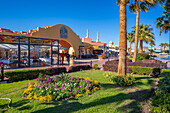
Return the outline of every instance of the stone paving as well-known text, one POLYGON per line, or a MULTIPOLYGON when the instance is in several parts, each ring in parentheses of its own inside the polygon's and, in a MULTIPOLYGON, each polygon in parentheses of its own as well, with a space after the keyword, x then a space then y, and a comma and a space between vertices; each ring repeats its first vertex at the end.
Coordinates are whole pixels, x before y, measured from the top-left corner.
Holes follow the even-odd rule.
MULTIPOLYGON (((92 66, 94 66, 94 64, 98 64, 98 66, 101 70, 103 66, 103 63, 104 65, 106 61, 110 60, 119 59, 117 58, 111 58, 109 59, 79 59, 71 61, 70 60, 70 65, 66 64, 68 63, 66 62, 65 61, 63 65, 55 65, 43 67, 35 67, 25 68, 11 69, 7 69, 3 71, 7 71, 19 70, 30 69, 41 69, 55 67, 66 67, 66 68, 68 72, 69 67, 72 66, 84 65, 89 64, 90 66, 92 61, 92 66)), ((8 80, 9 79, 5 77, 4 80, 8 80)), ((0 80, 1 82, 1 78, 0 80)))

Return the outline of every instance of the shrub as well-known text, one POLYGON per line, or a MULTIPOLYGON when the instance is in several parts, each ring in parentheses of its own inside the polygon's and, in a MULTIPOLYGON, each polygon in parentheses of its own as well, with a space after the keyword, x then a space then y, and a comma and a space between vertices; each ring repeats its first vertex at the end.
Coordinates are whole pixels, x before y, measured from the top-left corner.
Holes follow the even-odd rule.
POLYGON ((98 70, 99 69, 98 64, 94 64, 93 69, 98 70))
MULTIPOLYGON (((150 63, 136 62, 130 62, 128 59, 126 63, 127 63, 127 73, 131 73, 132 71, 130 67, 131 66, 136 66, 147 67, 151 67, 160 68, 161 65, 163 65, 163 69, 166 69, 167 67, 167 65, 165 64, 160 63, 159 61, 154 61, 157 63, 150 63)), ((103 65, 103 69, 104 71, 108 71, 117 72, 118 70, 118 62, 120 61, 116 60, 110 60, 112 61, 108 61, 103 65)), ((159 74, 158 72, 157 74, 159 74)))
POLYGON ((143 75, 149 75, 153 76, 161 74, 160 73, 160 69, 159 68, 149 67, 133 66, 130 66, 130 68, 131 68, 133 73, 143 75))
POLYGON ((145 59, 149 59, 150 58, 149 53, 137 53, 137 58, 136 58, 138 62, 140 62, 145 59))
POLYGON ((166 77, 170 78, 170 69, 162 69, 162 72, 160 76, 158 77, 166 77))
POLYGON ((77 66, 73 66, 69 67, 68 72, 72 72, 84 70, 91 69, 90 65, 81 65, 77 66))
POLYGON ((135 76, 131 74, 129 75, 114 75, 111 73, 109 73, 104 76, 118 85, 121 86, 129 86, 133 84, 134 82, 135 84, 135 76))
POLYGON ((46 101, 48 102, 53 100, 57 100, 68 99, 77 98, 81 96, 83 96, 83 94, 87 94, 87 95, 91 94, 97 90, 99 86, 99 82, 97 81, 91 80, 90 78, 69 76, 70 75, 64 74, 60 75, 51 77, 47 75, 40 74, 38 78, 37 79, 37 83, 33 84, 29 84, 28 88, 24 90, 24 96, 26 96, 28 100, 29 99, 34 99, 46 102, 46 101))
POLYGON ((153 96, 151 106, 152 104, 151 108, 151 112, 156 113, 168 113, 170 110, 170 79, 166 77, 161 78, 163 77, 161 77, 159 81, 158 87, 155 92, 155 95, 153 96))
POLYGON ((58 74, 64 72, 66 72, 66 68, 64 67, 56 67, 58 68, 54 68, 38 69, 29 69, 19 70, 9 71, 5 71, 4 75, 9 78, 9 81, 14 82, 12 81, 26 80, 33 79, 38 77, 39 73, 46 74, 51 74, 49 75, 58 74))

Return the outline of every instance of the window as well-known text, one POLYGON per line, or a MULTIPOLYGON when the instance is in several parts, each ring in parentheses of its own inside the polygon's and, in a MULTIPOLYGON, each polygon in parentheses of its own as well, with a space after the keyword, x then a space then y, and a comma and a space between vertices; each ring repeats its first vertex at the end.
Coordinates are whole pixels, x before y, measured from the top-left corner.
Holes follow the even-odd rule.
POLYGON ((63 38, 68 38, 68 34, 67 29, 63 26, 62 28, 61 26, 60 33, 60 37, 63 38))

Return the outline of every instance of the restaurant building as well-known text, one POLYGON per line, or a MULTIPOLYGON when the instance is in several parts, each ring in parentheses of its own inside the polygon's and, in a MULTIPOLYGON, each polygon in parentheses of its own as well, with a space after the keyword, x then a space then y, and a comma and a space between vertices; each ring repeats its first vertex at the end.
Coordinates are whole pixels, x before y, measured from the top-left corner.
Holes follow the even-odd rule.
POLYGON ((52 26, 38 27, 34 30, 30 30, 29 32, 18 32, 7 29, 0 28, 0 61, 4 63, 6 69, 9 68, 22 68, 27 67, 42 66, 57 65, 61 64, 61 58, 63 54, 64 53, 68 53, 70 48, 72 48, 71 50, 76 57, 80 57, 81 51, 80 47, 81 48, 88 47, 89 49, 91 45, 86 43, 81 42, 81 40, 79 36, 69 27, 65 25, 61 24, 59 24, 52 26), (61 54, 61 49, 63 50, 61 54))

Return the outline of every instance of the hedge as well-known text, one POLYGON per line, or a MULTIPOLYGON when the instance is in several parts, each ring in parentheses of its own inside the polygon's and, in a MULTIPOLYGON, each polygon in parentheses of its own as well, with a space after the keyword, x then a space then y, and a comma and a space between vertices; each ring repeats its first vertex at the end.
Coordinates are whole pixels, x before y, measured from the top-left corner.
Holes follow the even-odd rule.
POLYGON ((57 74, 64 72, 66 72, 66 68, 64 67, 56 67, 58 68, 54 68, 38 69, 31 69, 17 70, 9 71, 5 71, 4 76, 9 78, 9 80, 10 82, 17 81, 21 80, 34 79, 38 77, 39 73, 46 74, 50 75, 57 74))
POLYGON ((133 66, 130 66, 130 68, 131 68, 133 73, 135 74, 146 75, 152 75, 153 76, 161 74, 160 73, 160 69, 159 68, 149 67, 133 66))
POLYGON ((170 109, 170 77, 169 79, 170 73, 170 69, 163 69, 161 74, 159 78, 159 82, 158 87, 155 91, 155 95, 153 96, 151 106, 152 104, 151 108, 151 112, 154 113, 169 113, 170 109))
POLYGON ((93 68, 89 65, 80 65, 76 66, 70 66, 68 72, 72 72, 84 70, 90 69, 93 68))
MULTIPOLYGON (((131 66, 136 66, 145 67, 149 67, 160 68, 161 65, 163 65, 163 69, 166 69, 167 67, 167 65, 157 61, 154 61, 157 63, 151 63, 153 62, 149 63, 151 61, 148 61, 148 63, 138 62, 131 62, 130 60, 126 60, 127 68, 127 73, 131 73, 132 71, 130 67, 131 66)), ((104 66, 103 64, 103 69, 104 71, 108 71, 117 72, 118 70, 118 62, 120 61, 116 60, 113 60, 105 62, 104 66)))
POLYGON ((170 78, 170 69, 162 69, 162 72, 160 76, 158 77, 166 77, 170 78))

